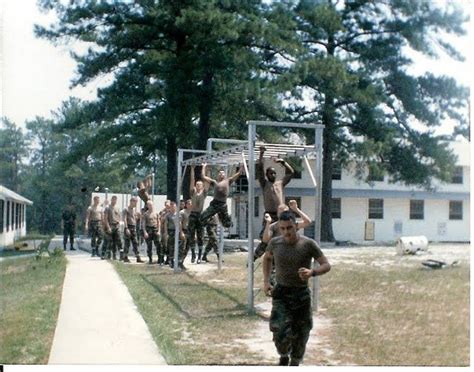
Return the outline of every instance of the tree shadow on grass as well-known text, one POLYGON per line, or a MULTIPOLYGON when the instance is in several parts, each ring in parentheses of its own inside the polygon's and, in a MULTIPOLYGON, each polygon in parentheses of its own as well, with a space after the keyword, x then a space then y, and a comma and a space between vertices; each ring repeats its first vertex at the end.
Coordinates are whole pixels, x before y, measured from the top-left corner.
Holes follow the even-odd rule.
POLYGON ((170 304, 188 320, 193 319, 204 319, 233 318, 241 318, 248 317, 247 309, 246 305, 241 302, 236 298, 223 290, 219 288, 212 287, 207 283, 198 281, 193 277, 188 275, 188 277, 193 279, 194 283, 179 283, 178 287, 195 287, 205 291, 208 290, 216 293, 220 296, 232 302, 235 306, 231 308, 220 309, 218 310, 212 310, 212 315, 198 315, 192 314, 183 307, 173 296, 173 294, 166 291, 159 285, 148 278, 159 274, 153 274, 141 274, 142 279, 152 287, 162 296, 169 301, 170 304))

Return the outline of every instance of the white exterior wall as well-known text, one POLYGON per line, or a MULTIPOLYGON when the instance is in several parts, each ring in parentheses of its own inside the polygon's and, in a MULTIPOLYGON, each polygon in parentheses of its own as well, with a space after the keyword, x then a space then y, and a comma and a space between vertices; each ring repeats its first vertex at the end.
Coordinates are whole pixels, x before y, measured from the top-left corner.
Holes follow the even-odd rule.
POLYGON ((4 224, 3 231, 0 235, 0 247, 3 247, 11 245, 17 240, 26 235, 26 212, 27 206, 21 203, 17 203, 24 206, 24 212, 22 216, 23 223, 20 223, 18 229, 15 228, 15 212, 11 205, 15 205, 15 209, 17 202, 15 201, 6 199, 4 201, 3 222, 4 224), (10 227, 8 232, 6 225, 7 219, 7 201, 11 202, 10 203, 10 227))
POLYGON ((463 220, 449 220, 449 200, 425 200, 424 220, 413 220, 409 219, 410 207, 410 199, 384 199, 384 219, 368 219, 368 199, 356 198, 341 198, 341 219, 333 219, 333 229, 336 240, 347 240, 359 243, 365 242, 365 221, 374 222, 374 242, 385 242, 394 241, 401 236, 414 236, 423 235, 427 237, 429 241, 470 241, 470 201, 463 201, 463 220), (396 233, 395 227, 396 222, 402 222, 402 233, 396 233), (443 235, 439 228, 439 223, 444 223, 446 228, 443 235))

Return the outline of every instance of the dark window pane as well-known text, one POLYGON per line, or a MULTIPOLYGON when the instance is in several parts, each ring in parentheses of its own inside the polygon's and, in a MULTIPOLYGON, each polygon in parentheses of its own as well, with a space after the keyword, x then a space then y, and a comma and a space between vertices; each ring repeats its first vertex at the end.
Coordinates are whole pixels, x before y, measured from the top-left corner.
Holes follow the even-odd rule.
POLYGON ((463 208, 462 201, 450 201, 449 204, 449 219, 452 220, 462 220, 463 218, 463 208))
POLYGON ((341 198, 333 198, 331 203, 331 215, 333 219, 340 219, 341 217, 341 198))
POLYGON ((383 219, 383 199, 369 199, 369 214, 368 218, 371 219, 383 219))
POLYGON ((420 220, 424 219, 424 201, 422 200, 410 200, 410 219, 413 219, 420 220))

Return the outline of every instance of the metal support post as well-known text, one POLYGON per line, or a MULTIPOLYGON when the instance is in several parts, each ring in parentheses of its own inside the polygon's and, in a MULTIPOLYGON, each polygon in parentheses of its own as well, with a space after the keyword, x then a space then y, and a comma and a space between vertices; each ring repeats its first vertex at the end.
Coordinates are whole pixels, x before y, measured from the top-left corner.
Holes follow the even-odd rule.
MULTIPOLYGON (((319 246, 320 242, 321 236, 321 225, 322 181, 322 167, 323 145, 323 126, 318 126, 315 130, 315 151, 316 155, 314 168, 315 166, 316 183, 315 196, 315 217, 314 221, 315 235, 315 240, 319 246)), ((317 311, 320 303, 319 278, 317 277, 313 277, 313 293, 312 300, 313 310, 317 311)), ((314 265, 319 265, 315 260, 314 265)))
POLYGON ((253 225, 252 221, 254 208, 254 194, 255 174, 254 147, 256 132, 255 124, 249 121, 248 126, 248 172, 249 176, 248 181, 248 223, 249 227, 248 232, 248 284, 247 292, 248 300, 248 313, 254 313, 254 298, 253 294, 254 280, 254 252, 253 229, 253 225))

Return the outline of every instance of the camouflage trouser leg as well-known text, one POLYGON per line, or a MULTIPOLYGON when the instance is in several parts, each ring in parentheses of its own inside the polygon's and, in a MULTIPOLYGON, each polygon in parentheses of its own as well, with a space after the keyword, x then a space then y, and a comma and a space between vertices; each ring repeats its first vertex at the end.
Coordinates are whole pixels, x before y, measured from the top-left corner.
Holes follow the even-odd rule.
POLYGON ((110 250, 110 242, 111 238, 110 234, 106 233, 104 233, 103 238, 102 249, 101 253, 101 257, 105 257, 104 258, 109 254, 110 250))
POLYGON ((63 246, 65 250, 66 248, 66 247, 68 239, 69 237, 70 247, 72 248, 74 244, 74 226, 72 225, 66 224, 65 226, 64 224, 63 239, 63 246))
POLYGON ((152 250, 153 248, 153 243, 155 246, 156 253, 160 258, 161 247, 160 240, 160 236, 158 233, 158 228, 148 227, 147 226, 146 231, 148 235, 148 239, 146 239, 147 251, 147 255, 151 260, 153 252, 152 250))
POLYGON ((112 254, 115 255, 118 249, 119 252, 122 251, 122 244, 118 225, 116 226, 112 226, 111 228, 111 232, 110 236, 111 240, 110 243, 112 254))
POLYGON ((196 212, 191 212, 189 217, 188 228, 187 239, 189 242, 189 246, 193 252, 195 248, 196 240, 199 247, 203 247, 203 243, 204 229, 201 223, 200 218, 201 214, 196 212))
POLYGON ((206 230, 208 237, 208 242, 205 249, 205 255, 206 255, 212 250, 214 250, 214 253, 218 254, 218 248, 217 229, 217 225, 213 225, 210 224, 206 225, 206 230))
POLYGON ((276 285, 272 293, 272 308, 270 320, 270 329, 273 334, 273 339, 279 355, 290 355, 293 360, 299 362, 303 359, 306 346, 312 326, 312 316, 310 292, 308 288, 289 288, 276 285))
POLYGON ((187 229, 183 229, 183 232, 185 236, 185 240, 180 240, 179 244, 180 250, 180 260, 179 260, 181 263, 184 262, 184 261, 187 256, 189 251, 190 245, 189 239, 186 239, 187 235, 188 235, 188 231, 187 229))
POLYGON ((232 223, 230 215, 228 214, 226 202, 220 202, 216 200, 212 200, 208 208, 201 214, 201 218, 200 220, 202 225, 206 225, 211 217, 217 213, 220 221, 223 226, 227 228, 231 227, 232 223))
POLYGON ((168 230, 167 247, 167 249, 168 253, 167 253, 169 260, 174 260, 175 244, 175 230, 168 230))
POLYGON ((130 235, 124 234, 124 257, 128 257, 129 250, 131 244, 133 247, 133 252, 137 257, 138 255, 138 244, 135 226, 129 226, 128 229, 130 233, 130 235))
POLYGON ((266 251, 267 243, 261 242, 260 242, 254 252, 254 261, 261 257, 265 252, 266 251))
POLYGON ((100 224, 100 222, 96 222, 92 221, 90 225, 91 245, 92 249, 96 249, 98 253, 98 248, 100 247, 102 240, 103 233, 100 224))

